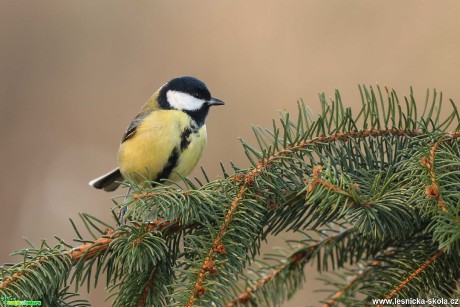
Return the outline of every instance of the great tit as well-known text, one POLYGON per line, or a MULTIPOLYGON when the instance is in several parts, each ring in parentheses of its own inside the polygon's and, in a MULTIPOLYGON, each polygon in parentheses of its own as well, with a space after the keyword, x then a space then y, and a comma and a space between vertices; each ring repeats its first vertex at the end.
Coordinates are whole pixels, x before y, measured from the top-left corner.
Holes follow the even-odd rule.
POLYGON ((209 90, 203 82, 193 77, 186 76, 173 79, 159 88, 143 106, 140 112, 129 125, 122 138, 118 153, 118 167, 110 172, 89 182, 90 186, 107 191, 116 190, 124 179, 130 180, 142 185, 152 181, 158 182, 162 179, 167 179, 175 181, 190 174, 200 159, 207 142, 207 135, 205 121, 210 107, 216 105, 224 105, 223 101, 212 97, 209 90))

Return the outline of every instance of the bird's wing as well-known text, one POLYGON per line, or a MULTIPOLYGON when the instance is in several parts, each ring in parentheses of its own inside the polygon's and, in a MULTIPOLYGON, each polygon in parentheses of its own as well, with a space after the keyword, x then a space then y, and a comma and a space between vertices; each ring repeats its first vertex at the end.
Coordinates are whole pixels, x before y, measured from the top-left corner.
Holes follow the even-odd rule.
POLYGON ((125 142, 128 139, 135 135, 136 131, 138 127, 145 119, 151 112, 144 113, 142 112, 141 111, 129 125, 122 138, 121 143, 125 142))
POLYGON ((153 112, 160 109, 159 102, 158 104, 158 99, 159 91, 156 91, 150 98, 143 106, 141 111, 134 119, 130 124, 127 129, 122 138, 121 143, 125 142, 128 139, 135 135, 136 131, 139 126, 145 119, 147 117, 153 112))

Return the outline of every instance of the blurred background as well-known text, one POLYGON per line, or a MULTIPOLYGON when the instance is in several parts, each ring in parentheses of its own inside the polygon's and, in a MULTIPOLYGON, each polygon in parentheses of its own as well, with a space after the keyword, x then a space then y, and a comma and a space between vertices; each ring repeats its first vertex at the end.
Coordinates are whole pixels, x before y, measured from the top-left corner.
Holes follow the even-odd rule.
MULTIPOLYGON (((460 101, 460 21, 460 1, 293 1, 196 0, 192 1, 0 1, 0 132, 1 194, 0 263, 18 261, 8 256, 13 250, 25 247, 23 236, 38 244, 42 238, 53 239, 54 234, 68 240, 74 237, 68 218, 77 219, 77 212, 86 212, 108 221, 114 195, 89 188, 88 181, 112 169, 116 164, 116 155, 120 138, 128 124, 154 90, 175 76, 192 75, 204 80, 214 96, 226 101, 226 106, 212 109, 207 121, 209 142, 201 163, 213 179, 219 176, 219 161, 233 161, 242 167, 249 166, 237 137, 252 140, 250 125, 254 124, 268 127, 281 109, 296 111, 296 101, 301 97, 315 111, 320 111, 317 94, 323 91, 331 97, 338 88, 346 105, 356 107, 361 104, 357 84, 380 84, 395 88, 401 96, 409 93, 409 85, 414 86, 419 105, 423 103, 426 88, 435 87, 456 101, 460 101)), ((324 294, 314 292, 324 285, 315 279, 315 268, 310 266, 304 290, 285 306, 319 306, 324 294)), ((82 289, 83 296, 91 300, 93 306, 109 306, 102 286, 88 294, 82 289)))

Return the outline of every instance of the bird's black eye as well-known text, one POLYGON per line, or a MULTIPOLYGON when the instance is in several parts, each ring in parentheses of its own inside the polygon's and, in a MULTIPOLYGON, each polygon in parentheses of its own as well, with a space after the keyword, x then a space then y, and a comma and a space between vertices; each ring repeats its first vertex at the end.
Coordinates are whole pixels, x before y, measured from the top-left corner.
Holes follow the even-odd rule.
POLYGON ((200 94, 199 93, 195 93, 192 95, 196 98, 199 98, 200 96, 200 94))

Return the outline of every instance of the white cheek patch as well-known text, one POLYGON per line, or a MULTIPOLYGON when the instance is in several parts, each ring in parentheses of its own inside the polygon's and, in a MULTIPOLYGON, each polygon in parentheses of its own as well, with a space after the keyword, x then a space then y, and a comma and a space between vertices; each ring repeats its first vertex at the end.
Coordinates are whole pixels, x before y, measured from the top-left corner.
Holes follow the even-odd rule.
POLYGON ((172 107, 179 110, 185 110, 192 111, 200 109, 206 101, 205 100, 196 98, 186 93, 170 90, 169 90, 166 95, 168 101, 171 106, 172 107))

